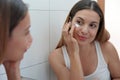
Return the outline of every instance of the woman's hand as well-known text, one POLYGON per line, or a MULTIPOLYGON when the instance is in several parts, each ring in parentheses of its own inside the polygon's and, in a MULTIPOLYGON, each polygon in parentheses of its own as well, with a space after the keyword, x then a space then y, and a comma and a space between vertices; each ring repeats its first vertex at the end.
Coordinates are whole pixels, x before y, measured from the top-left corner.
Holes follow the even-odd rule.
POLYGON ((63 28, 62 34, 64 41, 65 45, 66 45, 69 56, 73 56, 72 55, 77 53, 78 55, 79 53, 79 48, 77 40, 73 37, 74 29, 76 27, 72 26, 71 27, 71 22, 67 23, 66 23, 63 28))
POLYGON ((79 55, 79 48, 77 40, 73 37, 73 35, 75 27, 73 26, 71 26, 71 22, 70 22, 68 23, 67 23, 64 25, 62 35, 63 33, 62 37, 63 35, 64 42, 66 46, 68 53, 68 54, 70 58, 70 75, 69 73, 70 77, 69 75, 69 80, 84 80, 83 70, 82 67, 79 55))
POLYGON ((20 65, 20 61, 4 61, 3 64, 5 68, 8 79, 9 80, 21 80, 20 75, 20 67, 19 69, 20 65))

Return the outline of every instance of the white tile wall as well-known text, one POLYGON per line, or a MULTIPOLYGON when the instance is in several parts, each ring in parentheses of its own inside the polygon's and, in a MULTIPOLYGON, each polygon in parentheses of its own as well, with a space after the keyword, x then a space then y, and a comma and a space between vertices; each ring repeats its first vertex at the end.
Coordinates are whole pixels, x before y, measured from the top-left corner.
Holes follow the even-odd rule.
POLYGON ((48 62, 43 62, 45 63, 35 65, 27 68, 23 68, 21 71, 22 76, 28 77, 36 80, 49 80, 49 66, 48 62))
POLYGON ((50 10, 59 10, 57 11, 62 10, 70 10, 71 8, 78 0, 50 0, 50 10))
POLYGON ((105 12, 106 26, 108 30, 109 31, 111 36, 110 41, 113 43, 117 50, 119 54, 119 59, 120 57, 120 36, 119 38, 120 30, 120 8, 119 10, 120 4, 119 5, 120 1, 120 0, 106 0, 105 12))
POLYGON ((24 58, 21 66, 23 67, 26 66, 24 67, 31 65, 32 65, 43 62, 48 60, 49 48, 49 12, 47 11, 30 11, 31 21, 31 33, 33 37, 33 42, 31 47, 25 55, 25 56, 24 58))
POLYGON ((24 2, 28 4, 29 8, 33 10, 49 10, 49 0, 23 0, 24 2))
MULTIPOLYGON (((46 62, 37 64, 36 65, 32 65, 21 69, 21 76, 31 78, 35 80, 49 80, 49 65, 47 61, 46 62)), ((7 78, 5 74, 0 74, 0 80, 7 80, 7 78)))
MULTIPOLYGON (((68 13, 68 11, 50 11, 50 50, 51 52, 54 48, 55 49, 56 46, 61 36, 61 31, 66 17, 68 13)), ((50 80, 56 80, 56 76, 55 75, 51 69, 50 67, 50 80)))
POLYGON ((68 11, 50 11, 50 50, 52 51, 56 46, 61 36, 61 31, 65 20, 68 13, 68 11))

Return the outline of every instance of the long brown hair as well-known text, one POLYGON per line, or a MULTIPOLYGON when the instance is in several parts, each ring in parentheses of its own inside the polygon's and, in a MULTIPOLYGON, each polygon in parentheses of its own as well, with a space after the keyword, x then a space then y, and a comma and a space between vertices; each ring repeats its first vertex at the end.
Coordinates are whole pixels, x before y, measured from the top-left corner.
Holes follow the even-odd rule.
POLYGON ((10 7, 8 2, 6 1, 8 0, 0 0, 0 64, 3 58, 4 54, 4 53, 6 46, 7 41, 8 39, 9 29, 8 25, 9 27, 9 19, 8 19, 10 16, 10 7))
POLYGON ((2 61, 4 56, 4 52, 6 48, 8 40, 11 36, 12 32, 14 29, 19 23, 26 15, 28 11, 28 9, 26 5, 27 4, 24 4, 22 0, 0 0, 0 64, 2 61))
MULTIPOLYGON (((68 15, 64 24, 70 20, 71 19, 72 20, 76 13, 81 10, 85 9, 89 9, 95 11, 97 14, 98 12, 98 14, 100 17, 100 22, 98 31, 96 36, 95 39, 96 40, 102 43, 107 41, 107 39, 108 41, 110 36, 109 33, 105 28, 104 23, 104 15, 100 7, 97 3, 96 1, 88 0, 81 0, 79 1, 73 6, 68 15)), ((63 36, 61 36, 61 38, 56 48, 58 48, 64 45, 63 38, 63 36)))

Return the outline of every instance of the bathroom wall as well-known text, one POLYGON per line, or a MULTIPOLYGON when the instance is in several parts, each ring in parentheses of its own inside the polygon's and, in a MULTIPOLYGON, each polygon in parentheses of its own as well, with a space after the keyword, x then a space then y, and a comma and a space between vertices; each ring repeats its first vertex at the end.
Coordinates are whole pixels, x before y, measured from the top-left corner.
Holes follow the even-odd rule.
POLYGON ((110 40, 113 44, 117 50, 117 51, 119 55, 119 59, 120 57, 120 23, 119 25, 120 21, 120 8, 119 10, 120 4, 119 5, 120 1, 120 0, 105 0, 106 2, 105 11, 105 15, 106 27, 110 33, 111 37, 110 40))
MULTIPOLYGON (((71 8, 78 0, 24 0, 28 5, 31 18, 31 33, 33 37, 33 43, 29 50, 25 53, 24 59, 22 60, 20 68, 21 68, 21 76, 32 78, 38 80, 56 80, 56 77, 48 63, 48 56, 55 47, 57 44, 60 38, 62 27, 68 13, 71 8)), ((104 0, 106 1, 105 10, 105 14, 106 28, 107 28, 111 35, 111 39, 110 40, 115 46, 120 56, 120 39, 119 35, 120 33, 119 29, 120 23, 119 25, 120 18, 119 13, 120 15, 120 8, 119 10, 120 4, 119 6, 120 1, 118 0, 104 0)), ((3 66, 0 66, 0 80, 7 80, 5 72, 3 66)))

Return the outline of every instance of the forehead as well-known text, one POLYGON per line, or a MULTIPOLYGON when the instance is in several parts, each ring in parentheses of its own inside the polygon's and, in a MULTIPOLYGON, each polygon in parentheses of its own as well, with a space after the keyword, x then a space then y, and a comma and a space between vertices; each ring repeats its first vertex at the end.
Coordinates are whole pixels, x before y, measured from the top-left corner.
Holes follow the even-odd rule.
POLYGON ((99 15, 94 11, 93 10, 85 9, 86 10, 81 10, 76 13, 75 17, 79 17, 85 20, 89 20, 96 21, 98 22, 100 19, 99 15))
POLYGON ((29 13, 27 13, 23 20, 22 19, 16 27, 15 30, 18 31, 19 29, 19 31, 27 28, 28 26, 29 28, 30 22, 30 18, 29 13))
POLYGON ((30 23, 30 18, 29 13, 27 13, 23 20, 21 20, 19 24, 18 24, 16 28, 19 30, 24 29, 28 27, 29 27, 30 23))
POLYGON ((23 20, 22 19, 12 32, 13 37, 15 35, 19 35, 23 33, 24 31, 30 27, 30 18, 29 13, 27 13, 23 20))

